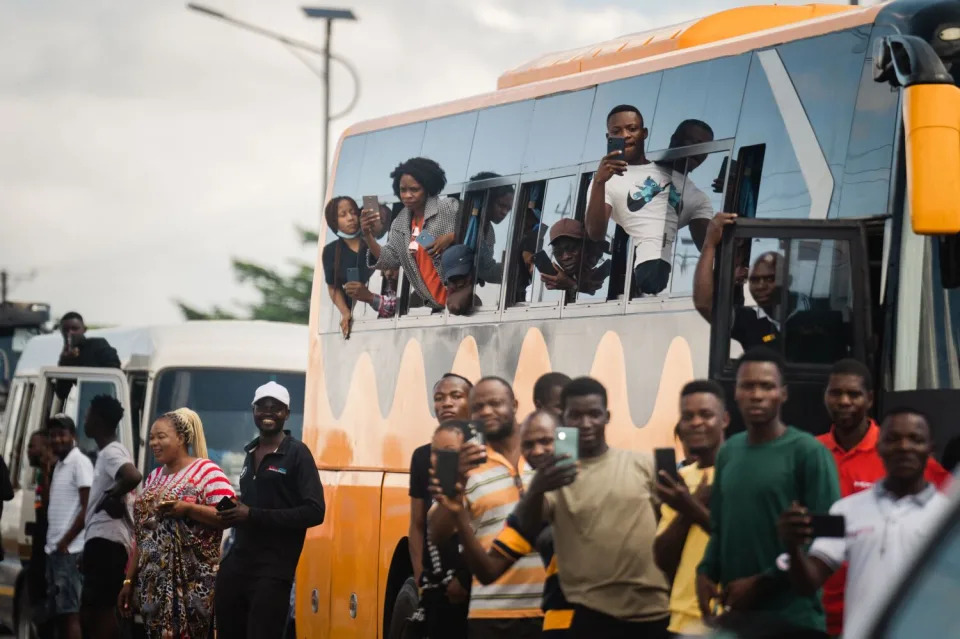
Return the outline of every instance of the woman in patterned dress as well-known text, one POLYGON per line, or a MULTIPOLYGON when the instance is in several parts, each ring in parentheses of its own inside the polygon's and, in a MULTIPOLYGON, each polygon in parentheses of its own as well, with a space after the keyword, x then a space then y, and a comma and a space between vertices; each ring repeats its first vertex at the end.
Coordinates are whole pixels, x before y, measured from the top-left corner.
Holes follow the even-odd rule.
POLYGON ((218 466, 208 458, 201 420, 193 410, 182 408, 161 416, 151 427, 149 443, 155 458, 161 465, 146 478, 134 505, 134 518, 136 545, 118 601, 121 613, 128 617, 136 606, 140 611, 149 637, 153 639, 208 639, 213 621, 213 592, 220 555, 221 528, 214 508, 221 499, 235 496, 229 480, 218 466))

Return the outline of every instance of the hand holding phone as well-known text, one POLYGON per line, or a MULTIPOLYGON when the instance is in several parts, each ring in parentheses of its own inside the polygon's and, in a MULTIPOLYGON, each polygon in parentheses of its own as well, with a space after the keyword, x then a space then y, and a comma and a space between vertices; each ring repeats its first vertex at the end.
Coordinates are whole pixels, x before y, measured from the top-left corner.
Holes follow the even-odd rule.
POLYGON ((534 263, 540 273, 553 276, 557 274, 557 271, 551 259, 543 249, 534 254, 534 263))
POLYGON ((228 496, 224 496, 217 504, 215 508, 219 512, 221 512, 233 509, 237 507, 236 503, 232 498, 228 496))
POLYGON ((579 429, 572 427, 558 427, 556 430, 554 446, 554 453, 558 457, 566 455, 567 457, 557 462, 557 466, 570 465, 575 464, 579 458, 579 429))
POLYGON ((841 538, 845 537, 845 518, 841 515, 817 514, 810 514, 810 525, 813 538, 825 537, 832 538, 841 538))
POLYGON ((363 206, 363 211, 371 211, 376 212, 379 216, 380 206, 377 196, 364 195, 362 198, 363 206))
POLYGON ((456 485, 459 472, 459 451, 449 450, 439 450, 435 452, 436 458, 436 465, 434 472, 443 493, 447 498, 454 499, 457 495, 456 485))
POLYGON ((611 137, 613 136, 607 138, 607 156, 618 151, 622 157, 625 151, 625 137, 611 137))
POLYGON ((348 267, 346 270, 346 282, 361 282, 359 268, 355 267, 348 267))
POLYGON ((660 471, 665 472, 674 482, 679 483, 681 480, 679 476, 676 458, 676 454, 674 448, 658 448, 654 450, 655 466, 658 481, 662 481, 660 477, 660 471))

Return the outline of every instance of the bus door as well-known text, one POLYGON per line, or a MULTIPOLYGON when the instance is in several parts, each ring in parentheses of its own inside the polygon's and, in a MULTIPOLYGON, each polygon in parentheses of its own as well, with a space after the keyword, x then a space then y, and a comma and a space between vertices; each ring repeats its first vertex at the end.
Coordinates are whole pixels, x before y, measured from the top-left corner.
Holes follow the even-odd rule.
POLYGON ((786 380, 789 386, 789 398, 783 409, 783 421, 814 434, 826 433, 830 423, 822 399, 831 366, 842 358, 854 358, 874 369, 875 345, 872 328, 875 313, 872 291, 878 291, 879 259, 871 259, 871 253, 882 249, 882 242, 870 241, 883 231, 882 221, 810 220, 740 219, 725 232, 716 267, 711 336, 710 375, 724 386, 730 400, 732 434, 744 428, 734 400, 736 361, 743 351, 755 346, 765 346, 781 353, 786 361, 786 380))
MULTIPOLYGON (((42 388, 38 389, 40 404, 21 444, 20 458, 23 462, 20 469, 19 483, 25 495, 32 495, 36 487, 35 470, 26 463, 26 453, 31 433, 43 427, 50 416, 63 412, 73 419, 77 427, 77 446, 95 463, 98 451, 95 441, 85 435, 83 426, 92 398, 105 394, 118 399, 124 408, 124 414, 118 429, 118 438, 127 449, 132 451, 133 444, 131 410, 129 402, 130 393, 126 377, 120 369, 98 368, 47 368, 43 369, 42 388)), ((22 548, 30 549, 30 533, 34 519, 32 499, 24 498, 21 507, 21 525, 17 536, 22 548)))

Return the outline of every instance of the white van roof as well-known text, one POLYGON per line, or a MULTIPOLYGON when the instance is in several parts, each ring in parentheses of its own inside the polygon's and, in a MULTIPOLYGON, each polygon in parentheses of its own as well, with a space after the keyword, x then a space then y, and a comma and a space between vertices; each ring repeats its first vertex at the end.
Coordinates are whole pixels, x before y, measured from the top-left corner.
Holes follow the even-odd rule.
MULTIPOLYGON (((308 357, 308 327, 304 325, 259 321, 191 321, 180 324, 88 330, 87 336, 105 338, 117 351, 123 369, 155 371, 171 367, 186 368, 256 369, 282 371, 306 371, 308 357)), ((32 376, 40 374, 40 368, 56 366, 63 347, 63 339, 59 333, 34 337, 29 340, 17 364, 15 376, 32 376)))

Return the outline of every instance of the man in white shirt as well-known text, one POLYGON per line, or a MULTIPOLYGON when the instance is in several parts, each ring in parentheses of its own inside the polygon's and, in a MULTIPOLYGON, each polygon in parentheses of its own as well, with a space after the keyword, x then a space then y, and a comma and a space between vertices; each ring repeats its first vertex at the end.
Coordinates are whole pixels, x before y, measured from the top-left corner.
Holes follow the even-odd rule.
POLYGON ((68 416, 61 414, 50 418, 47 425, 52 449, 58 460, 55 465, 49 493, 48 524, 46 541, 48 598, 58 629, 58 636, 64 639, 82 639, 79 612, 82 577, 79 564, 84 544, 84 527, 87 504, 93 477, 93 464, 75 444, 76 429, 74 421, 68 416))
POLYGON ((932 443, 929 422, 920 411, 910 408, 899 408, 888 412, 882 423, 877 449, 887 473, 885 479, 869 489, 841 499, 831 507, 830 514, 845 517, 845 538, 819 537, 812 541, 809 551, 803 550, 812 538, 810 512, 796 503, 780 519, 780 534, 788 550, 790 578, 797 590, 814 593, 846 560, 848 566, 843 627, 846 634, 857 638, 868 630, 872 602, 883 590, 879 586, 907 568, 911 559, 934 529, 935 520, 948 508, 948 500, 926 481, 924 474, 932 443))
MULTIPOLYGON (((657 294, 666 288, 671 270, 673 246, 678 229, 688 225, 698 250, 702 245, 707 226, 714 213, 708 197, 685 175, 704 161, 703 155, 682 159, 678 171, 677 163, 651 163, 645 158, 643 145, 648 133, 639 110, 629 105, 620 105, 611 110, 607 119, 607 138, 624 138, 625 150, 612 152, 602 159, 591 184, 585 221, 588 237, 595 241, 603 240, 611 217, 632 239, 635 247, 634 270, 634 290, 642 294, 657 294)), ((713 141, 713 132, 705 122, 688 119, 680 124, 671 139, 671 148, 713 141)))
POLYGON ((123 585, 128 557, 133 543, 131 507, 129 495, 141 481, 142 477, 127 449, 117 440, 117 429, 125 411, 118 400, 108 395, 99 395, 92 399, 84 424, 85 434, 96 441, 99 451, 95 465, 86 518, 85 540, 82 563, 83 586, 81 598, 81 613, 83 630, 90 639, 119 639, 119 630, 115 610, 119 593, 123 585))

